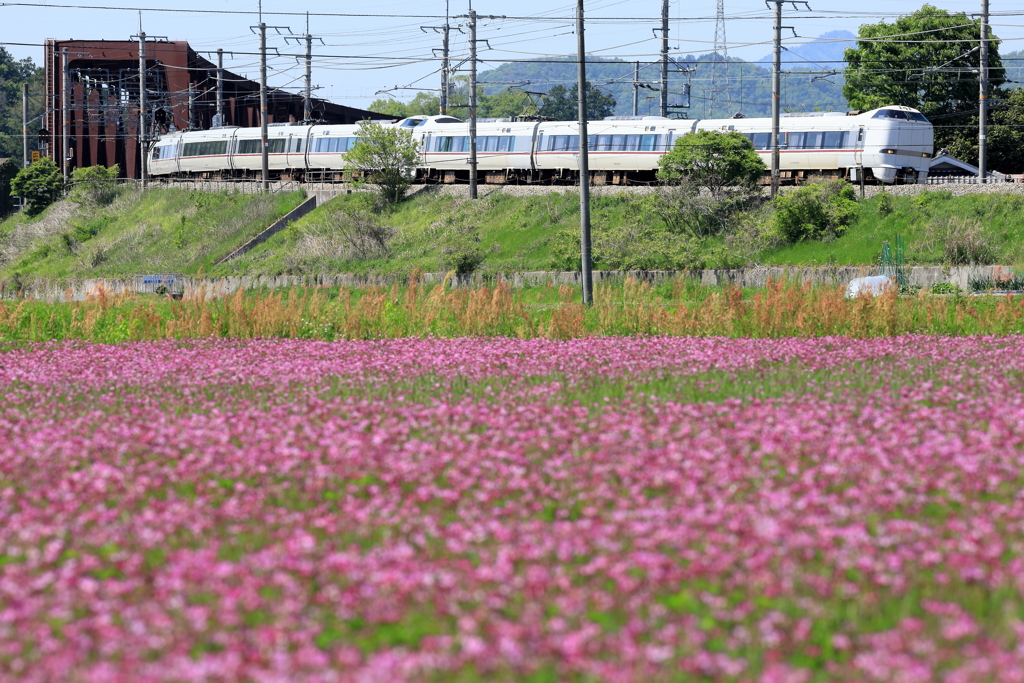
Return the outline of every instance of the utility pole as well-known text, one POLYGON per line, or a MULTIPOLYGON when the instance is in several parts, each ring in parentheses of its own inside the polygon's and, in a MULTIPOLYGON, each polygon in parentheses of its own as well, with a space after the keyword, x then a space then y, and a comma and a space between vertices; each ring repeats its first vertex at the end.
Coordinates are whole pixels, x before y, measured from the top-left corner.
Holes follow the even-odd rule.
POLYGON ((23 82, 22 90, 23 100, 22 104, 23 126, 23 167, 27 168, 30 164, 30 155, 28 139, 28 84, 23 82))
POLYGON ((477 152, 477 98, 476 94, 477 82, 477 14, 471 7, 468 12, 469 16, 468 26, 469 30, 470 61, 469 126, 470 156, 469 160, 470 170, 470 199, 477 199, 478 195, 477 180, 478 167, 477 152))
POLYGON ((636 60, 635 64, 634 77, 632 85, 633 91, 632 114, 634 117, 638 116, 639 106, 639 95, 640 85, 639 80, 640 62, 636 60))
MULTIPOLYGON (((450 34, 451 28, 449 20, 450 14, 450 1, 446 0, 445 24, 441 26, 420 26, 423 32, 433 31, 442 34, 442 45, 441 52, 442 60, 439 111, 440 115, 446 115, 447 113, 450 91, 450 34)), ((437 49, 433 51, 436 56, 437 49)))
POLYGON ((223 56, 224 52, 222 48, 218 48, 217 53, 217 74, 216 97, 216 119, 217 123, 215 127, 224 125, 223 112, 223 56))
POLYGON ((309 22, 309 16, 307 11, 306 24, 306 33, 302 36, 285 36, 286 42, 294 39, 297 43, 301 41, 305 43, 305 72, 304 76, 305 82, 305 87, 303 93, 304 110, 303 121, 308 123, 312 121, 312 112, 311 97, 313 89, 312 82, 312 44, 314 40, 320 40, 323 45, 323 39, 310 35, 309 22))
POLYGON ((188 90, 188 126, 190 130, 194 130, 196 128, 195 119, 195 84, 190 80, 188 90))
POLYGON ((307 33, 304 37, 306 45, 305 50, 305 79, 304 102, 304 122, 310 122, 312 119, 311 98, 312 88, 311 74, 312 64, 312 46, 313 36, 308 33, 308 25, 307 27, 307 33))
POLYGON ((451 87, 450 86, 450 26, 448 22, 446 9, 446 23, 443 29, 443 47, 440 102, 439 107, 439 113, 442 115, 447 115, 448 104, 451 87))
POLYGON ((980 55, 980 79, 979 114, 979 182, 987 184, 987 125, 989 81, 989 0, 982 0, 981 7, 981 19, 980 30, 981 34, 980 55))
POLYGON ((669 0, 663 0, 662 5, 662 25, 661 29, 662 39, 661 59, 660 90, 660 116, 664 117, 668 117, 668 74, 669 52, 669 0))
POLYGON ((66 186, 69 182, 70 129, 70 98, 71 94, 70 77, 68 65, 69 61, 68 51, 66 48, 62 50, 62 158, 63 180, 66 186))
POLYGON ((258 24, 260 40, 260 105, 261 129, 261 172, 262 188, 264 192, 269 191, 269 150, 268 127, 267 81, 266 36, 267 25, 262 21, 258 24))
POLYGON ((781 83, 782 28, 789 28, 795 31, 792 27, 782 27, 782 13, 784 4, 788 3, 793 5, 795 10, 801 3, 809 10, 809 3, 801 0, 764 0, 769 8, 774 2, 774 45, 772 79, 772 147, 771 182, 771 197, 775 197, 779 191, 780 177, 780 151, 781 83))
POLYGON ((581 270, 583 303, 587 306, 593 305, 592 260, 591 240, 590 195, 588 128, 587 123, 586 79, 585 41, 584 36, 584 0, 577 0, 578 72, 578 111, 579 133, 579 171, 581 238, 581 270))
POLYGON ((779 191, 780 177, 780 149, 779 145, 781 112, 780 107, 781 76, 782 20, 783 1, 779 0, 774 0, 775 6, 773 50, 772 87, 772 133, 771 180, 771 198, 775 197, 779 191))
MULTIPOLYGON (((142 29, 142 20, 140 11, 139 24, 139 34, 130 37, 138 39, 139 45, 139 111, 138 142, 138 153, 140 157, 140 177, 142 189, 148 186, 148 138, 147 121, 149 113, 148 108, 146 52, 147 35, 142 29)), ((151 36, 154 40, 162 38, 166 40, 166 36, 151 36)))

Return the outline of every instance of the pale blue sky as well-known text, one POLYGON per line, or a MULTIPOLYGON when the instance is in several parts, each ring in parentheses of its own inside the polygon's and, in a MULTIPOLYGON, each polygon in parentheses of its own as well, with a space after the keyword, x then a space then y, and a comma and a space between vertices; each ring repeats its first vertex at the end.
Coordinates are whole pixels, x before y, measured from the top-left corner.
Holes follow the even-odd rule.
MULTIPOLYGON (((362 59, 315 58, 313 83, 322 86, 317 95, 344 105, 363 107, 376 97, 376 90, 414 83, 422 87, 437 88, 439 77, 432 73, 440 64, 431 57, 431 49, 440 46, 440 37, 422 32, 419 26, 443 23, 441 19, 315 16, 317 12, 334 13, 444 16, 445 0, 381 0, 377 2, 265 0, 264 12, 311 12, 311 33, 322 36, 326 45, 314 47, 314 55, 365 55, 382 57, 362 59), (403 58, 392 62, 383 57, 403 58)), ((143 9, 143 25, 148 34, 188 41, 198 50, 256 51, 257 40, 248 27, 256 22, 257 3, 244 0, 160 0, 154 1, 92 0, 92 4, 143 9), (154 11, 169 7, 242 12, 251 14, 192 14, 154 11)), ((571 18, 575 2, 475 0, 474 8, 481 15, 506 15, 506 19, 480 20, 479 37, 489 39, 492 50, 480 52, 494 66, 505 60, 570 53, 576 50, 571 18)), ((139 19, 137 12, 1 5, 0 10, 0 43, 41 43, 45 38, 122 40, 137 32, 139 19)), ((587 52, 633 60, 655 61, 660 44, 650 30, 658 25, 661 0, 587 0, 587 52)), ((802 39, 787 39, 787 43, 799 42, 834 30, 845 29, 855 33, 860 24, 915 11, 923 2, 900 0, 862 0, 856 3, 811 1, 811 12, 787 10, 786 24, 794 26, 802 39)), ((726 0, 729 54, 753 61, 770 52, 771 18, 763 0, 726 0)), ((711 51, 714 39, 715 0, 672 0, 671 45, 675 54, 696 54, 711 51)), ((991 20, 1007 51, 1024 49, 1024 7, 1018 2, 991 1, 992 13, 1015 13, 1019 16, 996 16, 991 20)), ((301 70, 290 56, 272 59, 271 86, 298 87, 301 70)), ((239 54, 224 63, 232 71, 257 77, 257 57, 239 54)), ((267 24, 289 26, 295 33, 305 33, 305 17, 266 15, 267 24)), ((953 11, 978 12, 981 1, 933 0, 932 4, 953 11)), ((7 45, 7 49, 19 57, 30 56, 41 62, 42 48, 7 45)), ((269 42, 283 53, 297 53, 298 49, 276 36, 269 42)), ((455 55, 466 54, 465 36, 456 32, 452 47, 455 55)), ((452 15, 466 13, 466 0, 451 1, 452 15)), ((90 4, 90 0, 55 0, 47 4, 90 4)), ((408 90, 395 93, 401 99, 411 98, 416 92, 408 90)))

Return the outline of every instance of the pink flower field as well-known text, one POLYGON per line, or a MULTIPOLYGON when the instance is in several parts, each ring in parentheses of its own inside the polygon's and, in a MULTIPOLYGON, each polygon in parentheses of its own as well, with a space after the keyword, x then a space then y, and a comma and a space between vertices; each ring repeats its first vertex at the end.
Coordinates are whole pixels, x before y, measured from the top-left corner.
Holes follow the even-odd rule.
POLYGON ((763 340, 638 337, 571 340, 403 339, 366 342, 256 341, 153 342, 109 346, 67 343, 7 348, 0 356, 0 681, 53 682, 589 682, 676 681, 1024 682, 1024 337, 917 337, 857 340, 841 338, 763 340))

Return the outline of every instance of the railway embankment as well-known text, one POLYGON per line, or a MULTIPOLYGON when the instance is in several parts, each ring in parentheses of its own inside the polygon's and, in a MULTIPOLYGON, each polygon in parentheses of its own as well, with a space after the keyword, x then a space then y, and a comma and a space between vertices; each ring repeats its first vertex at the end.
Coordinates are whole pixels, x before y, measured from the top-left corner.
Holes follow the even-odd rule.
MULTIPOLYGON (((34 220, 18 215, 0 223, 0 280, 8 292, 36 292, 49 298, 102 286, 112 290, 127 289, 136 277, 170 274, 214 288, 273 288, 304 284, 362 284, 404 281, 412 271, 439 274, 455 270, 462 281, 509 279, 514 283, 572 283, 578 257, 578 199, 571 187, 481 186, 481 200, 471 202, 457 185, 414 189, 408 200, 382 211, 371 194, 348 187, 299 190, 293 184, 269 195, 204 191, 199 183, 194 187, 156 188, 143 194, 127 188, 108 206, 91 206, 62 202, 34 220), (318 206, 292 221, 280 219, 315 197, 318 206)), ((878 271, 883 246, 904 245, 903 265, 922 268, 920 285, 948 282, 964 287, 967 269, 999 265, 1024 271, 1024 185, 901 186, 887 189, 866 188, 868 196, 855 202, 849 224, 840 231, 812 238, 778 239, 770 205, 755 206, 713 235, 695 235, 672 229, 664 199, 654 188, 597 187, 593 200, 594 251, 599 277, 618 277, 625 272, 662 273, 699 272, 703 283, 760 286, 770 276, 831 283, 878 271)))

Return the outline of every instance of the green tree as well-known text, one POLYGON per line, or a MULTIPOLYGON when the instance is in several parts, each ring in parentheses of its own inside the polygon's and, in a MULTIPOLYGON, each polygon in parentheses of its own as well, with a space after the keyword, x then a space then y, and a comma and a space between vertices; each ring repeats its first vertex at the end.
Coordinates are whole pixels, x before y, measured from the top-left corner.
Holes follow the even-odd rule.
POLYGON ((0 164, 0 218, 12 212, 14 206, 13 195, 11 189, 11 185, 12 181, 20 171, 21 167, 12 157, 0 164))
MULTIPOLYGON (((1005 173, 1024 174, 1024 89, 1018 88, 1008 92, 1005 97, 1005 103, 993 107, 990 111, 987 135, 988 169, 1005 173)), ((957 126, 940 136, 941 143, 936 148, 945 147, 952 156, 972 164, 978 164, 978 115, 956 117, 957 126)))
MULTIPOLYGON (((22 84, 27 82, 29 86, 29 118, 34 119, 42 114, 43 69, 36 66, 31 59, 15 60, 7 50, 0 46, 0 158, 9 157, 22 158, 22 84)), ((34 139, 30 138, 30 144, 35 143, 34 139)))
POLYGON ((48 157, 44 157, 28 167, 20 171, 11 183, 11 190, 17 196, 22 197, 26 205, 25 211, 30 217, 42 213, 49 205, 58 200, 63 192, 64 187, 61 169, 48 157))
POLYGON ((740 133, 703 130, 686 134, 677 140, 675 147, 662 157, 658 177, 667 185, 660 191, 660 202, 655 210, 673 233, 701 239, 722 233, 736 216, 761 202, 761 195, 756 186, 756 181, 763 176, 766 168, 750 141, 740 133))
POLYGON ((367 178, 378 185, 380 197, 385 204, 394 204, 403 198, 407 189, 415 177, 415 169, 418 162, 418 142, 414 140, 410 132, 397 126, 385 125, 373 121, 365 120, 360 123, 357 142, 347 151, 346 160, 350 166, 363 172, 367 178))
POLYGON ((522 115, 537 113, 537 108, 530 96, 520 90, 506 90, 494 95, 488 95, 481 90, 478 99, 478 110, 480 118, 510 118, 522 115))
POLYGON ((398 119, 406 118, 412 116, 423 115, 434 116, 439 114, 440 108, 440 99, 438 95, 426 92, 419 92, 410 102, 404 102, 391 98, 374 100, 368 107, 369 111, 390 115, 398 119))
POLYGON ((674 148, 660 159, 659 179, 670 184, 685 178, 698 187, 706 189, 711 195, 719 195, 726 186, 739 186, 752 185, 762 176, 766 169, 765 165, 749 140, 742 133, 703 130, 685 134, 677 140, 674 148))
MULTIPOLYGON (((926 3, 920 10, 889 23, 865 24, 860 27, 856 47, 845 50, 846 69, 843 93, 852 108, 867 110, 889 105, 901 105, 916 108, 929 117, 960 112, 976 108, 978 99, 978 52, 973 48, 980 40, 979 23, 962 12, 951 14, 926 3)), ((990 41, 990 75, 993 85, 999 86, 1005 78, 998 49, 999 40, 990 41)))
MULTIPOLYGON (((540 115, 554 120, 569 121, 578 120, 578 87, 576 83, 568 88, 561 85, 556 85, 549 90, 539 111, 540 115)), ((614 114, 616 102, 613 96, 597 89, 589 81, 585 84, 588 120, 598 120, 614 114)))

